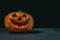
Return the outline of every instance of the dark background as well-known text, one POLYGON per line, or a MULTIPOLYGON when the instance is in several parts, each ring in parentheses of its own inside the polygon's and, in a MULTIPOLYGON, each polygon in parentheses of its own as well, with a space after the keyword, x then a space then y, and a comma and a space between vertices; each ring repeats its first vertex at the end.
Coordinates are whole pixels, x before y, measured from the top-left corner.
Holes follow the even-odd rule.
POLYGON ((44 0, 46 1, 34 0, 21 0, 23 1, 15 0, 10 1, 12 0, 3 0, 5 1, 1 0, 0 1, 0 27, 4 27, 3 21, 5 16, 10 12, 15 11, 19 11, 20 10, 25 11, 31 14, 33 17, 35 21, 35 26, 33 26, 38 28, 41 27, 50 27, 48 28, 53 27, 53 28, 56 27, 60 27, 60 8, 59 10, 60 3, 56 1, 48 1, 44 0))

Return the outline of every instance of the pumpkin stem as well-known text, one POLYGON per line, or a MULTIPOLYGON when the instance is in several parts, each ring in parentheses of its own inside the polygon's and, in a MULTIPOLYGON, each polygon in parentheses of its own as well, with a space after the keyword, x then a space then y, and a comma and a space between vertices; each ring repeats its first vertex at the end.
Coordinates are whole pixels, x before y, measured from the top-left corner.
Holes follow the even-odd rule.
POLYGON ((21 10, 18 11, 21 12, 21 10))

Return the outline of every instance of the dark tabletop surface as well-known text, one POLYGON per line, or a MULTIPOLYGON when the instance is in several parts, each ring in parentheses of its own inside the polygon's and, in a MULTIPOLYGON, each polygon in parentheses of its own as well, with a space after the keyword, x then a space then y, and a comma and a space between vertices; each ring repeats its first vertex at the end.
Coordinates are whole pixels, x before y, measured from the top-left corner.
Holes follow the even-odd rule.
POLYGON ((4 28, 0 28, 0 40, 60 40, 60 28, 34 28, 30 31, 25 33, 13 33, 9 32, 5 29, 4 28))

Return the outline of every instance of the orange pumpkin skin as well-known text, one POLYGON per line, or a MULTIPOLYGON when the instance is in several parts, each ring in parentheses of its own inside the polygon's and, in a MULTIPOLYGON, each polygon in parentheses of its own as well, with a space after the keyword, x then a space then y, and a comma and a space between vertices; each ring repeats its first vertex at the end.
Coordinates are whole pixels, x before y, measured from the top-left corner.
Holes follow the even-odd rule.
POLYGON ((9 30, 11 32, 25 32, 29 31, 33 28, 34 24, 34 20, 32 16, 29 14, 25 12, 12 12, 7 15, 6 16, 4 20, 5 28, 9 30))

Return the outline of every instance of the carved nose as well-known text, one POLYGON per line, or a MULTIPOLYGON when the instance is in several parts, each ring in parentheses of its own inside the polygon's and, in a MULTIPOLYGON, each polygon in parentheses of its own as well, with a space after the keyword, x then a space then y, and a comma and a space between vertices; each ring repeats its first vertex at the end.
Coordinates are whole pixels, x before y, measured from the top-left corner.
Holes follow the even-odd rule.
POLYGON ((18 17, 18 20, 21 21, 21 17, 18 17))

